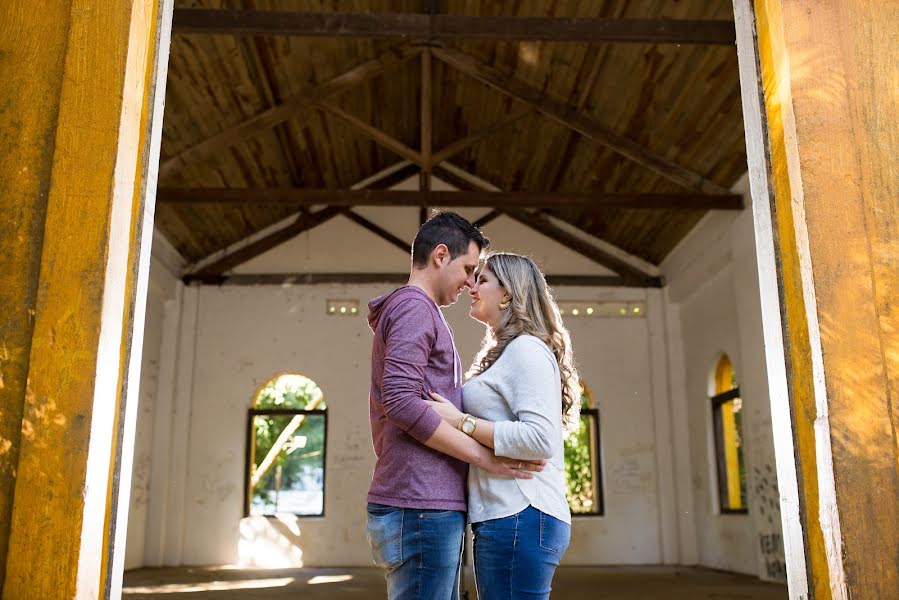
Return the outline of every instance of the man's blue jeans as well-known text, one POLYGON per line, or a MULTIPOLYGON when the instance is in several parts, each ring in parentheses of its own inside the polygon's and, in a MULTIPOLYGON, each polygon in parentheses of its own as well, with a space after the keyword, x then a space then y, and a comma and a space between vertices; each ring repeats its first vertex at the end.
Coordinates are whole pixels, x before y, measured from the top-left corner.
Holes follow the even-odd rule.
POLYGON ((474 536, 474 563, 478 600, 549 599, 553 575, 570 541, 570 525, 529 506, 523 511, 511 516, 472 524, 474 536))
POLYGON ((368 503, 367 536, 371 545, 375 563, 386 570, 389 600, 458 600, 462 547, 466 517, 463 511, 454 511, 400 508, 368 503))

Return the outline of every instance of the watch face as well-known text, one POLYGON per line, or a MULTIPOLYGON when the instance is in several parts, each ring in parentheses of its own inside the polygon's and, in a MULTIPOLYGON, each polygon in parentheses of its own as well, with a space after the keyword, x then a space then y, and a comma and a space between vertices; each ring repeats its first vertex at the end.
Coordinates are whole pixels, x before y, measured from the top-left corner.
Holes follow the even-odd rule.
POLYGON ((466 419, 462 424, 462 431, 465 433, 470 435, 474 431, 475 427, 475 422, 466 419))

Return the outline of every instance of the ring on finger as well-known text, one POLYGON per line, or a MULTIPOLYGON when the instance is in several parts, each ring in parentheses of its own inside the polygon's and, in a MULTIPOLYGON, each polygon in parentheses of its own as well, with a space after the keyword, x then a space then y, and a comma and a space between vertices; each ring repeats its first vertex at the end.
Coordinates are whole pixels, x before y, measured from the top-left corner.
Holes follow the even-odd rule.
POLYGON ((520 461, 519 460, 518 467, 516 468, 521 469, 522 467, 522 462, 520 461))

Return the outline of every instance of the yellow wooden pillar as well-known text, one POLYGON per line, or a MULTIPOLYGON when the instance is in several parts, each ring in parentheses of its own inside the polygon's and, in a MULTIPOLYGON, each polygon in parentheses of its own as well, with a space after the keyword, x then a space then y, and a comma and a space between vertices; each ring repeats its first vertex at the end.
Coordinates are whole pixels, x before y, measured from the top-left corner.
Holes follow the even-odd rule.
POLYGON ((768 161, 767 190, 753 190, 754 196, 770 192, 775 257, 782 307, 782 322, 793 435, 809 596, 816 598, 899 598, 899 461, 896 430, 899 419, 899 129, 899 43, 899 11, 894 0, 753 0, 768 161))
POLYGON ((0 3, 0 214, 0 253, 4 257, 0 277, 0 548, 0 583, 4 600, 110 597, 114 552, 114 531, 119 517, 118 477, 129 471, 124 421, 133 329, 143 305, 140 283, 145 276, 152 211, 144 202, 152 176, 154 106, 160 57, 167 57, 167 43, 159 39, 168 0, 55 0, 40 4, 15 0, 0 3))

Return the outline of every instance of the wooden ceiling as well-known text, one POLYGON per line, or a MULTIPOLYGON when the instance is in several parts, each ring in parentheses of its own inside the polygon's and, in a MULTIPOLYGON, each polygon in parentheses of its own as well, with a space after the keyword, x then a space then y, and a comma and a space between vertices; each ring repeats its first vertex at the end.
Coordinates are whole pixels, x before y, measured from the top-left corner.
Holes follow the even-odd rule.
MULTIPOLYGON (((326 219, 306 212, 311 205, 327 204, 333 214, 346 214, 352 204, 447 205, 452 198, 371 191, 344 193, 360 182, 406 160, 405 177, 421 170, 470 189, 476 186, 451 174, 460 169, 507 193, 459 195, 459 201, 495 208, 537 228, 550 214, 652 263, 659 263, 709 208, 739 209, 739 200, 725 194, 747 167, 730 1, 684 0, 483 1, 325 0, 314 2, 244 0, 236 2, 176 1, 162 141, 157 227, 189 261, 196 261, 300 211, 292 235, 326 219), (653 27, 651 38, 699 40, 703 42, 596 41, 596 37, 631 38, 653 27), (183 9, 236 9, 249 12, 194 13, 183 9), (523 24, 490 17, 543 17, 523 24), (400 38, 419 31, 430 32, 430 40, 400 38), (292 11, 273 20, 271 11, 292 11)), ((386 187, 392 178, 370 187, 386 187)))

